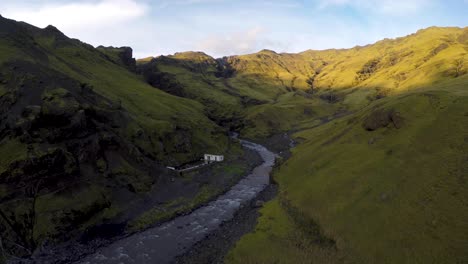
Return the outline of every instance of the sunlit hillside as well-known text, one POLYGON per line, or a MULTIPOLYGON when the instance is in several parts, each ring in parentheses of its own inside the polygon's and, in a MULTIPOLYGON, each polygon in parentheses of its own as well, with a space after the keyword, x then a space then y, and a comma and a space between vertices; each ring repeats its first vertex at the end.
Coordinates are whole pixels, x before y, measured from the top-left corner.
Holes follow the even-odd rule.
POLYGON ((278 133, 302 127, 328 116, 348 111, 353 111, 379 98, 450 81, 466 73, 467 48, 468 28, 440 28, 434 27, 418 31, 414 34, 396 39, 386 39, 371 45, 344 50, 307 51, 297 54, 279 54, 269 50, 264 50, 254 54, 228 57, 216 60, 203 53, 186 52, 155 59, 150 63, 155 71, 179 84, 180 90, 185 92, 187 97, 193 98, 222 107, 211 110, 228 122, 242 114, 245 116, 241 133, 250 138, 263 138, 278 133))
POLYGON ((312 128, 305 128, 293 136, 300 143, 293 151, 292 157, 278 168, 273 176, 281 188, 278 197, 263 208, 255 231, 243 237, 227 257, 227 263, 464 263, 468 257, 468 226, 465 220, 468 216, 467 178, 468 172, 468 78, 466 67, 468 46, 466 41, 467 29, 447 28, 428 28, 408 37, 395 40, 385 40, 371 46, 327 53, 308 51, 302 55, 325 59, 328 63, 315 78, 316 89, 333 91, 342 96, 341 104, 349 111, 346 116, 312 128), (335 59, 343 56, 348 59, 335 59))

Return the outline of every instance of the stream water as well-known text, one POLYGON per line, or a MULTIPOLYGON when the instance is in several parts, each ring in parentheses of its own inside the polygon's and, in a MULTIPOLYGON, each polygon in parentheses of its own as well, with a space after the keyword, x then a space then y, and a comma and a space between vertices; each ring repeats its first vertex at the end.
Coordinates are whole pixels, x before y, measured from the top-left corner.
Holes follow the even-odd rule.
POLYGON ((261 145, 246 141, 241 140, 243 146, 257 151, 261 156, 264 162, 258 166, 247 176, 240 181, 227 192, 208 204, 198 209, 187 215, 181 216, 174 219, 161 225, 122 239, 102 248, 98 249, 96 253, 87 257, 79 262, 81 264, 111 264, 118 263, 159 264, 170 263, 175 257, 184 253, 197 242, 201 240, 211 232, 219 227, 222 222, 232 219, 234 215, 241 207, 249 202, 269 184, 269 175, 275 162, 275 154, 271 152, 261 145))

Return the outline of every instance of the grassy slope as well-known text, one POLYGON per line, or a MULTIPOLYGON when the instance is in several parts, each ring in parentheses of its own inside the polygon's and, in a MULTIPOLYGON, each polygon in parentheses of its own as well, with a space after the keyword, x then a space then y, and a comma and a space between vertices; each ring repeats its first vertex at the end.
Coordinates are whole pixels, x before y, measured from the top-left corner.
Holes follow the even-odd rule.
POLYGON ((158 61, 156 65, 161 72, 168 73, 174 75, 177 81, 182 85, 187 97, 192 98, 202 103, 207 107, 208 115, 218 120, 229 120, 238 117, 241 107, 241 103, 238 95, 228 87, 225 86, 222 79, 214 77, 217 71, 215 60, 207 55, 202 53, 192 52, 186 52, 184 53, 178 53, 158 61))
MULTIPOLYGON (((39 190, 36 200, 24 196, 33 188, 42 184, 35 178, 21 185, 25 192, 10 186, 10 182, 21 181, 9 175, 0 181, 0 205, 6 216, 22 234, 12 232, 7 224, 2 221, 0 227, 2 235, 8 233, 4 238, 14 242, 19 237, 23 237, 19 244, 32 249, 45 238, 58 235, 70 234, 78 229, 83 230, 87 227, 113 217, 126 208, 122 202, 115 202, 120 199, 119 192, 131 184, 136 190, 123 192, 129 197, 128 193, 149 190, 154 180, 147 172, 142 172, 134 165, 142 159, 151 158, 154 166, 176 165, 199 158, 205 152, 223 153, 227 149, 228 139, 224 130, 205 116, 205 107, 200 103, 193 100, 177 97, 154 88, 145 83, 140 76, 132 73, 117 62, 119 58, 114 54, 101 51, 77 40, 71 40, 52 27, 40 29, 0 17, 0 65, 3 69, 0 75, 0 97, 8 102, 7 96, 15 94, 21 87, 3 87, 8 83, 10 64, 22 61, 27 61, 46 71, 55 71, 61 74, 47 84, 43 97, 57 90, 64 94, 73 87, 56 87, 63 76, 86 86, 103 98, 98 105, 90 106, 98 108, 120 110, 128 121, 118 126, 113 126, 110 131, 98 128, 99 136, 113 133, 136 146, 136 154, 125 157, 115 157, 111 174, 97 173, 90 177, 90 170, 99 170, 110 166, 101 159, 97 161, 98 168, 86 167, 86 175, 82 174, 63 177, 56 182, 57 186, 39 190), (31 215, 37 218, 30 224, 31 215), (180 141, 189 142, 180 147, 180 141), (113 186, 120 183, 124 186, 113 186)), ((0 140, 0 174, 4 174, 16 161, 28 162, 31 155, 46 155, 56 148, 66 149, 67 143, 47 143, 46 139, 38 143, 26 142, 9 131, 0 140), (34 149, 35 154, 28 153, 28 148, 34 149)), ((38 72, 25 73, 18 82, 33 82, 42 76, 34 76, 38 72)), ((56 107, 66 109, 67 103, 61 99, 55 99, 56 107)), ((26 87, 26 93, 34 94, 34 88, 26 87)), ((20 249, 12 254, 24 255, 20 249)), ((24 101, 19 101, 16 105, 20 105, 24 101)), ((14 114, 7 116, 13 118, 14 114)))
MULTIPOLYGON (((172 133, 175 127, 191 130, 193 135, 194 152, 198 155, 202 152, 201 148, 216 152, 221 151, 220 146, 225 148, 225 143, 220 145, 214 137, 206 137, 206 134, 220 132, 216 126, 203 114, 204 108, 199 102, 174 96, 153 88, 142 81, 140 77, 132 73, 110 61, 97 50, 76 40, 66 40, 66 45, 58 45, 56 36, 48 34, 35 34, 34 39, 28 39, 26 43, 18 44, 19 39, 11 40, 7 38, 0 41, 0 63, 17 60, 25 60, 44 65, 44 58, 31 55, 28 45, 34 45, 36 49, 43 51, 47 54, 47 66, 65 74, 83 83, 90 84, 95 91, 117 104, 121 104, 123 108, 131 113, 133 118, 137 121, 138 125, 134 127, 130 126, 126 132, 130 136, 138 130, 140 126, 158 139, 162 138, 172 133)), ((191 160, 193 155, 179 157, 182 162, 191 160)), ((147 146, 142 142, 149 152, 159 152, 154 150, 150 150, 151 146, 147 146)), ((165 159, 160 154, 158 158, 165 159)))
MULTIPOLYGON (((152 133, 158 138, 162 138, 166 135, 172 133, 175 127, 179 127, 190 131, 194 136, 193 142, 194 148, 200 154, 203 149, 210 151, 221 151, 217 147, 219 142, 214 141, 212 136, 207 138, 206 133, 217 132, 215 127, 203 114, 204 109, 202 105, 197 102, 173 96, 151 87, 143 83, 138 76, 113 65, 109 62, 103 60, 93 61, 94 53, 84 54, 80 54, 79 58, 70 58, 73 51, 65 49, 55 51, 58 56, 63 56, 68 59, 73 61, 75 65, 81 69, 85 69, 91 74, 92 78, 77 77, 84 81, 88 81, 96 88, 98 92, 115 102, 121 102, 123 108, 124 108, 133 114, 139 125, 152 133)), ((67 69, 70 74, 74 74, 72 70, 63 65, 58 62, 56 68, 67 69)), ((130 135, 136 131, 127 131, 130 135)), ((184 160, 190 160, 194 157, 190 157, 184 160)))
POLYGON ((464 31, 454 28, 429 28, 409 37, 396 40, 386 40, 364 48, 348 50, 319 52, 305 52, 306 56, 319 56, 330 61, 316 80, 318 87, 335 87, 345 94, 344 104, 355 113, 312 129, 307 129, 294 134, 302 143, 294 149, 292 158, 282 165, 275 177, 280 186, 280 197, 265 206, 255 231, 243 237, 227 257, 228 263, 459 263, 464 263, 468 257, 468 227, 467 223, 468 199, 466 180, 468 173, 468 106, 467 74, 454 79, 453 60, 466 56, 467 46, 461 37, 464 31), (390 109, 399 112, 404 120, 400 129, 391 124, 368 132, 363 125, 371 115, 390 109), (378 66, 365 81, 356 82, 356 72, 369 60, 378 57, 385 62, 393 52, 408 52, 399 62, 390 66, 378 66), (376 92, 375 88, 389 89, 387 97, 373 101, 369 94, 376 92), (335 246, 313 243, 322 236, 335 241, 335 246), (310 225, 302 219, 316 222, 320 227, 318 233, 309 233, 310 225), (432 52, 443 42, 450 44, 439 52, 432 52), (391 77, 402 73, 406 76, 397 82, 391 77), (350 57, 344 60, 333 59, 336 54, 350 57))
POLYGON ((6 63, 17 60, 27 61, 45 65, 83 83, 90 84, 94 91, 102 95, 114 103, 120 105, 131 114, 136 123, 129 125, 124 132, 129 138, 142 129, 155 139, 152 146, 147 142, 138 142, 145 150, 166 162, 184 162, 189 161, 206 151, 221 152, 226 146, 226 141, 220 134, 221 130, 204 115, 204 106, 195 101, 174 96, 153 88, 143 82, 140 77, 108 60, 97 50, 76 40, 67 40, 65 45, 57 44, 57 36, 44 33, 37 33, 34 28, 30 31, 36 32, 33 38, 29 37, 28 25, 18 36, 0 39, 0 63, 6 63), (191 132, 193 148, 191 153, 179 154, 170 146, 171 142, 165 142, 169 153, 174 154, 171 159, 167 159, 161 150, 154 147, 158 140, 164 141, 164 138, 172 134, 175 129, 183 129, 191 132), (39 57, 29 49, 34 45, 35 49, 47 54, 47 58, 39 57), (18 43, 23 39, 25 39, 24 43, 18 43))
MULTIPOLYGON (((219 70, 214 59, 205 54, 193 52, 178 53, 172 56, 157 58, 154 63, 154 67, 161 72, 169 74, 183 87, 184 96, 201 102, 208 107, 209 116, 216 120, 234 123, 234 128, 238 128, 236 121, 242 120, 241 135, 246 138, 263 138, 289 130, 301 122, 314 120, 320 117, 333 114, 339 108, 339 104, 331 105, 305 92, 306 86, 302 86, 303 90, 298 90, 294 87, 285 87, 282 83, 282 79, 278 79, 275 74, 263 76, 252 71, 258 67, 267 70, 273 63, 268 58, 276 53, 268 51, 263 51, 259 61, 265 64, 261 66, 258 62, 245 57, 246 61, 237 62, 237 57, 227 58, 226 61, 236 68, 236 75, 225 78, 217 77, 219 70)), ((308 62, 298 61, 307 66, 308 62)), ((287 68, 281 68, 282 71, 287 71, 287 68)), ((290 78, 282 75, 279 78, 290 78)), ((145 61, 139 61, 142 65, 145 61)))

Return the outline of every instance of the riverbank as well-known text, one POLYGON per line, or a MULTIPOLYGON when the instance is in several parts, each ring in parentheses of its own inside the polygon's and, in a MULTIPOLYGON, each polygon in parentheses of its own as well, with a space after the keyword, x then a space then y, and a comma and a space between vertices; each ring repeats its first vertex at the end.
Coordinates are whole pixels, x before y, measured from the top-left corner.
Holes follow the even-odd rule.
MULTIPOLYGON (((270 174, 270 184, 261 192, 251 202, 240 209, 231 220, 225 222, 215 231, 210 234, 204 239, 195 244, 190 250, 176 258, 173 263, 177 264, 208 263, 224 263, 224 258, 236 243, 242 236, 251 232, 255 229, 261 209, 265 203, 276 197, 278 191, 278 187, 270 174)), ((291 154, 290 149, 296 145, 296 142, 292 139, 288 133, 282 133, 261 141, 260 143, 276 153, 282 161, 287 160, 291 154)))
POLYGON ((30 259, 10 259, 8 263, 48 263, 58 264, 71 263, 93 253, 99 248, 107 246, 114 242, 147 229, 157 226, 173 218, 189 214, 196 209, 206 205, 228 191, 257 166, 263 161, 257 151, 247 148, 242 148, 242 152, 237 151, 235 155, 229 154, 224 162, 179 175, 174 174, 173 178, 156 183, 157 186, 138 200, 132 201, 132 205, 121 215, 87 230, 78 239, 55 245, 51 242, 43 244, 30 259))
POLYGON ((131 263, 156 263, 160 264, 173 262, 176 257, 192 248, 194 244, 202 240, 209 234, 217 230, 223 222, 228 221, 233 218, 237 211, 249 203, 262 191, 269 185, 270 174, 275 161, 275 154, 269 151, 263 146, 247 141, 242 141, 243 146, 256 151, 260 154, 264 162, 258 166, 247 176, 240 181, 226 193, 218 197, 217 199, 187 215, 181 216, 174 219, 161 225, 133 235, 126 237, 98 250, 95 254, 91 255, 80 261, 80 263, 92 264, 131 263))
POLYGON ((234 218, 224 223, 215 231, 210 234, 203 240, 195 244, 189 251, 175 259, 173 263, 179 264, 212 263, 223 263, 224 258, 229 251, 242 236, 253 231, 257 223, 257 220, 260 215, 259 211, 265 202, 268 202, 276 196, 278 188, 276 184, 270 184, 254 199, 243 207, 235 214, 234 218))

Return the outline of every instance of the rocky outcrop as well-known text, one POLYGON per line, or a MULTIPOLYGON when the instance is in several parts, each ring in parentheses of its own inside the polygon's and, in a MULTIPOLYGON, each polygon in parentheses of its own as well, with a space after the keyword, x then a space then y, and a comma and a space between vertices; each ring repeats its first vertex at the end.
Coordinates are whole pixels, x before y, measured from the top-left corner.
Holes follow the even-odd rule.
POLYGON ((122 47, 120 48, 119 57, 124 65, 128 67, 130 70, 135 71, 136 67, 136 61, 133 57, 133 52, 132 48, 128 47, 122 47))
POLYGON ((384 110, 380 109, 370 114, 363 122, 363 127, 368 131, 373 131, 391 125, 395 128, 400 129, 403 125, 403 118, 399 112, 393 109, 384 110))
POLYGON ((99 46, 97 49, 103 53, 106 57, 107 58, 117 64, 121 65, 125 67, 129 70, 133 72, 136 72, 136 61, 133 57, 133 51, 131 47, 122 47, 118 48, 114 47, 109 47, 99 46))
POLYGON ((183 85, 179 83, 174 75, 172 74, 159 71, 156 61, 150 61, 150 62, 138 66, 137 70, 144 78, 147 83, 156 88, 177 96, 186 97, 187 95, 184 90, 183 85))

